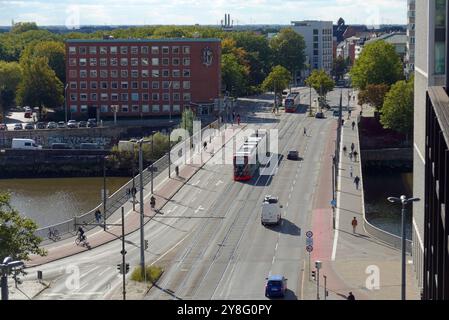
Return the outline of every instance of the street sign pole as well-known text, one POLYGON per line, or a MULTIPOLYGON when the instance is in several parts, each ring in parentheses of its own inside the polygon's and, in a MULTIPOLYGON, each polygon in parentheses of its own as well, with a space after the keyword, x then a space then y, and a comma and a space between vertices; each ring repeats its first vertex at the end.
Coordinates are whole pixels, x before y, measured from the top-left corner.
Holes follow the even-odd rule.
POLYGON ((311 252, 309 252, 309 281, 311 281, 311 252))
POLYGON ((124 269, 123 276, 123 300, 126 300, 126 271, 125 273, 126 268, 126 264, 125 257, 126 253, 125 248, 125 225, 124 212, 124 208, 123 206, 121 211, 122 223, 122 264, 124 269))

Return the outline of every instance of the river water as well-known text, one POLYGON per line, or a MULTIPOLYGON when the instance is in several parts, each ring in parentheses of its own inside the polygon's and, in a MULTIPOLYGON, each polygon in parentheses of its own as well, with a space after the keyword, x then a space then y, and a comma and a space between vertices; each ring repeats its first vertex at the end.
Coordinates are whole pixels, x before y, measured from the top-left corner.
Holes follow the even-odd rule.
MULTIPOLYGON (((0 192, 6 191, 11 194, 11 205, 23 215, 33 219, 40 227, 43 227, 67 220, 76 215, 79 215, 92 209, 101 203, 102 196, 101 191, 103 188, 103 178, 67 178, 45 179, 0 179, 0 192)), ((131 178, 113 177, 107 179, 107 188, 110 196, 131 178)))
MULTIPOLYGON (((413 173, 375 172, 370 172, 367 169, 363 176, 365 196, 365 210, 368 221, 377 227, 396 235, 401 236, 401 205, 396 203, 391 203, 386 199, 391 196, 398 197, 402 195, 411 196, 413 187, 413 173)), ((407 239, 411 239, 412 229, 412 206, 408 205, 406 215, 406 231, 407 239)))

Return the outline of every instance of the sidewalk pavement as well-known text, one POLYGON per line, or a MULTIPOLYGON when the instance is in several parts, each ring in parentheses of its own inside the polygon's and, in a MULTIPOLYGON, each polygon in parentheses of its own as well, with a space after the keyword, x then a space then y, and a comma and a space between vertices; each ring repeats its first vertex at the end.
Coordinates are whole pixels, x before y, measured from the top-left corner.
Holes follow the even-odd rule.
POLYGON ((44 282, 45 281, 40 282, 36 280, 29 281, 25 281, 16 288, 14 281, 10 279, 8 282, 9 296, 9 300, 31 300, 35 297, 39 295, 42 291, 48 288, 48 283, 44 282))
MULTIPOLYGON (((315 203, 312 223, 314 235, 315 248, 312 254, 312 264, 311 269, 315 271, 314 262, 318 260, 322 261, 319 286, 320 298, 324 299, 324 275, 327 279, 327 289, 329 293, 327 299, 332 300, 346 299, 348 293, 352 292, 357 300, 401 300, 401 251, 393 248, 371 236, 364 230, 363 179, 361 169, 360 155, 355 162, 341 151, 341 160, 339 171, 337 194, 336 223, 336 230, 333 230, 332 208, 327 200, 332 199, 331 182, 331 161, 323 164, 321 179, 318 190, 324 199, 315 203), (354 216, 358 222, 355 233, 353 233, 352 221, 354 216), (360 184, 357 190, 354 181, 355 176, 360 176, 360 184), (353 177, 350 176, 350 166, 353 166, 353 177)), ((346 120, 343 129, 341 150, 345 144, 349 155, 351 143, 355 144, 355 149, 360 154, 357 125, 352 131, 351 121, 358 121, 360 107, 354 102, 355 106, 350 120, 346 120)), ((414 276, 410 257, 407 257, 407 272, 406 295, 408 300, 419 300, 419 290, 414 276)), ((306 289, 304 293, 304 299, 317 299, 316 281, 309 281, 306 272, 306 289)), ((330 139, 323 158, 331 157, 334 151, 333 139, 330 139)), ((333 136, 337 137, 334 130, 333 136)))
MULTIPOLYGON (((179 177, 172 177, 168 179, 168 168, 158 176, 165 177, 159 184, 155 184, 154 191, 154 196, 156 199, 156 206, 153 210, 149 203, 151 192, 150 183, 144 187, 144 209, 145 215, 144 222, 145 224, 149 221, 157 214, 157 210, 161 210, 186 183, 230 140, 231 140, 238 131, 228 131, 222 131, 219 136, 214 137, 209 145, 208 150, 214 150, 214 155, 209 151, 202 149, 200 153, 193 154, 190 164, 181 165, 179 171, 179 177)), ((105 232, 102 227, 96 227, 86 233, 88 245, 84 246, 75 244, 75 237, 53 244, 45 248, 48 254, 43 257, 32 255, 26 263, 26 267, 33 267, 74 255, 82 252, 102 245, 117 239, 121 238, 121 226, 110 226, 105 232)), ((132 203, 127 202, 125 206, 125 234, 127 235, 139 229, 140 229, 140 211, 139 204, 136 205, 136 213, 132 209, 132 203)), ((108 220, 108 224, 121 224, 121 209, 118 209, 108 220)), ((228 129, 242 129, 246 126, 242 123, 240 126, 234 125, 227 126, 228 129)), ((140 199, 139 191, 136 196, 136 199, 140 199)), ((172 172, 172 176, 174 175, 174 166, 172 172)))

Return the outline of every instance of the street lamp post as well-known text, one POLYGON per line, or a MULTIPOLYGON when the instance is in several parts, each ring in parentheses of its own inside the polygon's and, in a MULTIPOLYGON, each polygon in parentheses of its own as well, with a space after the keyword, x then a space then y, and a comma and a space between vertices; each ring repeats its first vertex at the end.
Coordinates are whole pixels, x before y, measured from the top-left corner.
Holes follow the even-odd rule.
POLYGON ((406 234, 405 223, 406 205, 412 202, 416 202, 421 200, 418 198, 411 198, 407 199, 406 195, 402 195, 400 198, 394 197, 389 197, 387 201, 394 203, 401 203, 402 205, 401 215, 402 223, 401 225, 402 241, 401 247, 402 251, 402 264, 401 297, 402 300, 406 300, 406 234))
POLYGON ((6 257, 0 265, 1 277, 1 299, 4 300, 8 300, 8 294, 9 296, 8 287, 8 279, 7 279, 9 271, 13 268, 16 268, 21 267, 25 264, 21 261, 15 261, 10 257, 6 257))
POLYGON ((139 169, 140 191, 140 257, 140 263, 141 267, 142 277, 143 278, 145 274, 145 257, 144 234, 144 209, 143 174, 143 153, 142 146, 144 143, 148 143, 148 141, 143 139, 138 140, 139 148, 139 169))
POLYGON ((105 156, 103 156, 103 206, 104 224, 104 231, 106 231, 106 218, 107 220, 106 211, 106 203, 107 199, 106 184, 106 167, 105 162, 107 157, 105 156))
POLYGON ((156 132, 157 131, 152 131, 151 148, 151 159, 152 157, 151 164, 151 191, 152 195, 154 193, 153 188, 153 179, 154 163, 153 159, 154 155, 154 135, 156 132))

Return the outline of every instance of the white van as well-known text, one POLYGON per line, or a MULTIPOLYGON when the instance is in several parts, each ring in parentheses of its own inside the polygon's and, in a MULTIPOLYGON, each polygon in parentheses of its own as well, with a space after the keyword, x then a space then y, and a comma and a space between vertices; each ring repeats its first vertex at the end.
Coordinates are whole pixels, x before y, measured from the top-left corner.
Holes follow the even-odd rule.
POLYGON ((12 141, 12 149, 20 149, 33 150, 42 149, 42 146, 36 144, 35 140, 31 139, 25 139, 17 138, 13 138, 12 141))
POLYGON ((281 210, 283 206, 279 204, 278 198, 270 195, 266 195, 264 199, 262 206, 261 221, 262 225, 275 224, 279 224, 281 220, 281 210))

